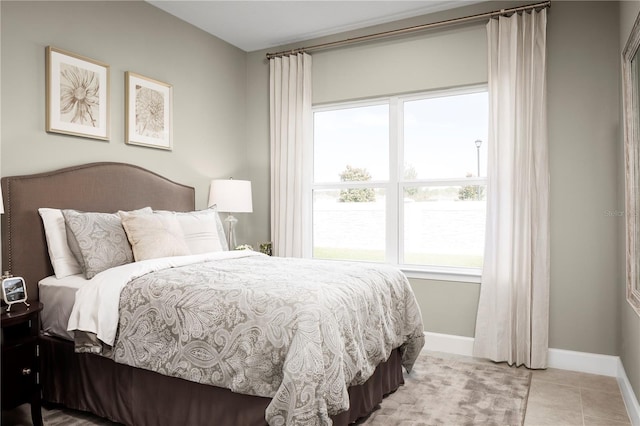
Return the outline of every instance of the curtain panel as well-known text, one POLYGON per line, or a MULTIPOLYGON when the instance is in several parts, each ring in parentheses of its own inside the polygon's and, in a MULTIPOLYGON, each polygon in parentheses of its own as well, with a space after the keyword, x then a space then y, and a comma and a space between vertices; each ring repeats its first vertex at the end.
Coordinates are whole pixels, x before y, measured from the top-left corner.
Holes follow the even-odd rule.
POLYGON ((270 59, 270 116, 271 214, 271 236, 273 243, 273 254, 277 256, 296 257, 305 257, 309 245, 310 193, 307 187, 309 180, 306 175, 311 169, 312 121, 311 71, 312 61, 310 55, 304 53, 270 59))
POLYGON ((547 364, 550 259, 548 142, 547 137, 546 92, 546 30, 547 10, 491 19, 487 25, 489 58, 489 144, 486 235, 484 263, 475 333, 474 356, 535 368, 545 368, 547 364))

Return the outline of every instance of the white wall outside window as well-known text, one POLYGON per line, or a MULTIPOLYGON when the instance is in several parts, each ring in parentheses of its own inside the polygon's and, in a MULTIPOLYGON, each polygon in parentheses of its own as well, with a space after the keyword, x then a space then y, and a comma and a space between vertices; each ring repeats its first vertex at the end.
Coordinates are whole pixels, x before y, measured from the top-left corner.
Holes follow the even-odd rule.
POLYGON ((487 88, 483 85, 314 107, 314 134, 312 198, 312 256, 318 258, 385 262, 400 266, 409 276, 464 281, 479 281, 484 245, 488 109, 487 88), (367 171, 369 178, 364 181, 343 181, 340 176, 348 167, 367 171), (475 140, 481 140, 480 150, 476 147, 475 140), (343 201, 355 198, 358 202, 343 201))

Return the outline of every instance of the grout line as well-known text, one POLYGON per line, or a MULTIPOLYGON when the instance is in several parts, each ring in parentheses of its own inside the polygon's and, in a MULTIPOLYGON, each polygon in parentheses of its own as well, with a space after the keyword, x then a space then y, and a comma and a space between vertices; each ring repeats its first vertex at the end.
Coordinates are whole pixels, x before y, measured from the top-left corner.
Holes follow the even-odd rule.
POLYGON ((531 371, 529 375, 529 379, 528 384, 527 393, 526 397, 524 401, 525 406, 524 409, 524 415, 522 421, 522 425, 524 426, 527 422, 527 416, 529 409, 529 399, 531 395, 531 389, 533 381, 533 371, 531 371))
POLYGON ((581 387, 578 385, 568 384, 564 383, 560 380, 550 380, 542 378, 536 378, 536 382, 537 381, 548 383, 565 387, 574 388, 580 389, 581 387))
POLYGON ((582 417, 582 422, 583 426, 585 426, 586 425, 584 411, 584 407, 582 395, 582 387, 577 387, 579 388, 580 404, 581 411, 582 417))

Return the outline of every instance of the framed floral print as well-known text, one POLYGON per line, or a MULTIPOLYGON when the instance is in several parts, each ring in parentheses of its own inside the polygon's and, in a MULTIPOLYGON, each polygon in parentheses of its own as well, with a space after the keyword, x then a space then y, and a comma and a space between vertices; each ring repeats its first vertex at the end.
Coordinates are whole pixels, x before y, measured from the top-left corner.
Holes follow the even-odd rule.
POLYGON ((168 150, 172 150, 172 86, 168 84, 131 72, 125 72, 125 114, 126 120, 125 129, 125 140, 127 144, 137 145, 168 150))
POLYGON ((109 140, 109 82, 110 68, 107 64, 50 46, 46 50, 46 131, 104 140, 109 140))

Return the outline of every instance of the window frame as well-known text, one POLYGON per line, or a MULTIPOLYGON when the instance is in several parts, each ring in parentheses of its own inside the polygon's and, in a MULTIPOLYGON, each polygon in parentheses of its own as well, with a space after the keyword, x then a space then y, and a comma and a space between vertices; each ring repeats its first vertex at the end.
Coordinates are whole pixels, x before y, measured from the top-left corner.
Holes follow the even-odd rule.
POLYGON ((405 188, 419 186, 452 186, 487 185, 487 177, 451 178, 404 180, 404 103, 424 99, 488 92, 488 83, 479 84, 396 95, 359 100, 312 105, 312 125, 315 130, 315 112, 321 112, 380 105, 389 105, 389 137, 388 141, 389 177, 387 181, 381 180, 338 182, 315 182, 314 168, 315 138, 313 140, 309 189, 311 194, 309 198, 310 210, 308 253, 313 257, 313 194, 315 190, 338 190, 348 188, 384 188, 386 197, 385 216, 385 263, 398 267, 410 278, 476 283, 480 283, 482 268, 473 268, 427 265, 416 265, 400 263, 400 259, 404 258, 404 202, 400 203, 400 194, 404 194, 405 188))

